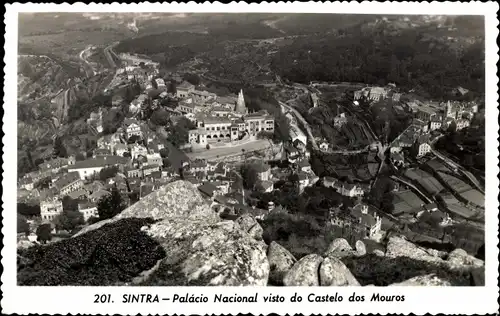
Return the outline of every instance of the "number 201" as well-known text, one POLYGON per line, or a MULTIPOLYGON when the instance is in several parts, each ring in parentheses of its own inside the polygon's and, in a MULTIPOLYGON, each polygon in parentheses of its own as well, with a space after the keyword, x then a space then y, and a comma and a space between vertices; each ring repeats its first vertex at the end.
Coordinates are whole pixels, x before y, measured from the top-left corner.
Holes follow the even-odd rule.
POLYGON ((111 301, 111 294, 95 294, 94 296, 95 298, 94 303, 110 303, 111 301))

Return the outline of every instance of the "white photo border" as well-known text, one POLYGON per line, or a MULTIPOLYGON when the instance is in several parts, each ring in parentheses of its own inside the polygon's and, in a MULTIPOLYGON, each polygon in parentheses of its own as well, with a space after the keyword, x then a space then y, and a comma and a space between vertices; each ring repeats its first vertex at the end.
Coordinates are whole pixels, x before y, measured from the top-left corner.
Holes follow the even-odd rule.
POLYGON ((4 51, 5 75, 4 79, 3 156, 2 232, 3 236, 1 289, 3 294, 1 305, 5 314, 117 314, 236 314, 244 311, 254 314, 312 314, 361 314, 413 313, 418 315, 427 313, 462 314, 468 315, 494 313, 498 310, 498 191, 498 89, 497 65, 498 59, 498 21, 496 16, 499 6, 494 2, 481 3, 441 2, 288 2, 249 4, 245 2, 233 2, 225 5, 218 2, 190 3, 145 3, 135 4, 88 4, 18 3, 6 5, 4 20, 6 25, 4 51), (17 96, 17 56, 18 12, 130 12, 268 12, 398 14, 414 15, 418 14, 449 15, 485 15, 486 45, 485 73, 486 77, 486 173, 486 215, 485 226, 486 252, 485 287, 355 287, 333 288, 317 287, 313 288, 299 287, 134 287, 20 287, 16 285, 16 182, 17 159, 14 153, 17 147, 17 96), (176 304, 161 301, 157 304, 121 304, 122 294, 143 293, 157 294, 161 297, 172 297, 174 293, 181 295, 189 294, 209 296, 209 303, 176 304), (212 298, 214 294, 234 295, 235 292, 241 295, 258 295, 279 294, 286 297, 285 303, 263 303, 262 299, 257 303, 214 303, 212 298), (374 293, 385 295, 405 295, 405 302, 379 303, 350 303, 346 298, 353 293, 370 297, 374 293), (344 296, 343 302, 329 303, 309 303, 306 298, 311 292, 316 295, 339 294, 344 296), (111 294, 116 302, 112 304, 93 304, 95 294, 111 294), (295 293, 299 293, 303 298, 302 303, 291 303, 287 300, 295 293))

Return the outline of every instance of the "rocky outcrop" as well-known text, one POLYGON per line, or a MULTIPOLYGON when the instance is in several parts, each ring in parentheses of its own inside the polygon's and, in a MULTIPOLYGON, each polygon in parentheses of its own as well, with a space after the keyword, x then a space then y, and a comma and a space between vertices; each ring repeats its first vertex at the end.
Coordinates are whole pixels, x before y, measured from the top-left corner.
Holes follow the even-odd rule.
POLYGON ((325 253, 325 256, 341 257, 346 256, 353 254, 353 250, 352 248, 346 240, 342 238, 337 238, 331 242, 328 248, 325 253))
MULTIPOLYGON (((125 220, 151 219, 137 230, 140 236, 146 236, 157 244, 164 255, 153 259, 141 270, 137 269, 120 283, 126 284, 143 285, 223 285, 227 286, 246 285, 266 285, 268 281, 269 269, 265 243, 254 238, 244 228, 247 221, 237 222, 221 220, 205 202, 196 188, 190 182, 178 181, 166 185, 155 191, 113 218, 91 225, 67 242, 73 242, 103 234, 112 225, 118 225, 125 220)), ((126 247, 120 247, 120 252, 115 255, 125 258, 131 255, 126 247)), ((127 236, 121 235, 116 241, 115 247, 129 242, 127 236)), ((61 243, 53 243, 53 247, 58 248, 61 243)), ((113 282, 107 282, 101 285, 113 285, 113 282)), ((72 272, 78 273, 78 268, 72 272)), ((103 277, 102 282, 107 281, 103 277)))
POLYGON ((359 283, 346 266, 337 258, 328 257, 323 260, 321 264, 319 272, 320 286, 359 286, 359 283))
POLYGON ((398 283, 391 284, 391 286, 451 286, 452 284, 447 280, 441 278, 434 274, 429 274, 427 275, 417 276, 409 279, 405 281, 398 283))
POLYGON ((394 284, 409 285, 457 285, 466 286, 472 282, 472 273, 474 269, 484 270, 484 262, 467 254, 465 251, 458 249, 448 254, 438 250, 424 248, 410 242, 399 236, 391 236, 388 241, 385 254, 378 250, 364 256, 356 257, 344 257, 342 260, 361 284, 388 285, 394 284))
POLYGON ((338 258, 332 257, 328 257, 324 258, 315 254, 311 254, 302 258, 292 266, 290 270, 286 273, 283 284, 289 286, 358 286, 359 283, 346 266, 338 258))
POLYGON ((262 240, 263 230, 259 223, 249 214, 244 214, 236 219, 236 223, 238 223, 242 229, 250 234, 251 236, 257 240, 262 240))
POLYGON ((316 254, 311 254, 302 258, 289 270, 284 279, 284 285, 289 286, 319 286, 319 278, 318 273, 321 262, 322 264, 323 258, 316 254))
POLYGON ((355 249, 352 249, 347 240, 343 238, 335 238, 330 244, 325 252, 325 257, 341 258, 355 256, 362 256, 366 254, 366 247, 362 240, 358 240, 355 245, 355 249))
POLYGON ((152 193, 113 218, 89 226, 72 238, 44 246, 36 246, 18 250, 18 284, 23 285, 149 285, 182 286, 186 285, 247 286, 258 285, 315 286, 349 286, 368 285, 433 286, 484 285, 484 262, 459 249, 448 253, 420 247, 399 236, 390 236, 384 252, 378 249, 368 254, 365 242, 357 241, 354 250, 345 239, 334 239, 323 255, 309 254, 297 260, 289 251, 277 243, 272 241, 268 247, 262 240, 262 228, 252 216, 244 215, 233 221, 222 220, 205 202, 196 188, 190 182, 178 181, 169 184, 152 193))
POLYGON ((269 280, 268 284, 273 285, 283 285, 283 281, 286 274, 292 267, 297 261, 295 257, 286 249, 274 241, 269 244, 268 250, 268 259, 270 267, 269 280))

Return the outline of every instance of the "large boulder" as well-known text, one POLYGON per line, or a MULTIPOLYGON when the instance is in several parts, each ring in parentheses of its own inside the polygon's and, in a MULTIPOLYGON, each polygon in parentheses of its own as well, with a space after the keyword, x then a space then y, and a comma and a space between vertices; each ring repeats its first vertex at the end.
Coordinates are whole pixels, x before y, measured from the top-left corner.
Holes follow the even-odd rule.
POLYGON ((286 249, 284 247, 273 241, 272 241, 268 248, 268 259, 270 268, 269 277, 269 285, 283 285, 283 281, 286 274, 292 267, 297 261, 295 257, 286 249))
POLYGON ((151 193, 136 203, 127 208, 117 215, 112 218, 98 222, 83 229, 75 236, 80 235, 103 226, 109 223, 117 221, 124 218, 152 218, 158 220, 177 218, 202 219, 212 221, 216 221, 220 219, 215 212, 210 208, 194 185, 187 181, 176 181, 161 187, 157 190, 151 193))
POLYGON ((319 271, 320 286, 359 286, 360 284, 352 274, 348 268, 337 258, 327 257, 322 262, 319 271))
POLYGON ((257 241, 244 231, 234 221, 224 221, 211 223, 203 221, 183 220, 165 220, 152 225, 145 232, 160 243, 168 252, 166 257, 160 264, 157 271, 153 272, 145 283, 149 285, 223 285, 227 286, 248 285, 266 285, 269 273, 269 265, 266 255, 266 247, 264 243, 257 241))
POLYGON ((346 240, 342 238, 337 238, 331 242, 328 247, 324 254, 325 257, 334 257, 339 258, 353 255, 356 253, 355 252, 346 240))
POLYGON ((462 249, 458 248, 449 253, 447 258, 447 262, 450 267, 454 268, 458 268, 466 266, 477 267, 485 266, 484 265, 484 261, 477 258, 473 256, 468 254, 467 252, 462 249))
POLYGON ((259 223, 258 223, 254 217, 249 214, 244 214, 242 215, 236 219, 236 223, 238 223, 243 230, 247 232, 253 237, 257 240, 262 240, 263 238, 263 230, 259 223))
POLYGON ((284 279, 284 285, 289 286, 319 286, 319 281, 318 270, 323 258, 316 254, 311 254, 302 258, 289 270, 284 279))
POLYGON ((414 277, 399 283, 395 283, 390 285, 391 286, 450 286, 452 285, 449 280, 448 280, 441 278, 434 274, 426 274, 428 275, 423 275, 414 277))
MULTIPOLYGON (((241 224, 231 221, 222 221, 203 199, 195 186, 185 181, 176 181, 158 189, 113 218, 89 226, 71 239, 50 245, 54 248, 51 256, 43 256, 46 262, 50 262, 65 242, 73 245, 65 251, 80 259, 69 269, 76 275, 87 267, 80 260, 93 260, 92 251, 79 254, 78 245, 84 245, 86 240, 91 240, 93 245, 99 250, 105 248, 99 253, 103 262, 133 259, 143 265, 130 263, 129 273, 117 283, 115 279, 105 281, 106 277, 96 278, 84 284, 101 285, 126 284, 143 285, 220 285, 224 286, 243 285, 266 285, 268 280, 269 266, 264 242, 257 240, 247 232, 254 226, 243 229, 241 224), (142 252, 155 253, 145 265, 136 254, 143 256, 142 252), (133 229, 121 223, 128 220, 136 221, 133 229), (114 228, 110 231, 114 224, 119 226, 114 228), (112 236, 114 241, 108 241, 112 236)), ((93 272, 99 272, 99 265, 95 264, 93 272)), ((51 284, 59 284, 53 276, 51 284)), ((80 284, 77 277, 72 284, 80 284)), ((44 279, 41 275, 37 280, 44 279)))

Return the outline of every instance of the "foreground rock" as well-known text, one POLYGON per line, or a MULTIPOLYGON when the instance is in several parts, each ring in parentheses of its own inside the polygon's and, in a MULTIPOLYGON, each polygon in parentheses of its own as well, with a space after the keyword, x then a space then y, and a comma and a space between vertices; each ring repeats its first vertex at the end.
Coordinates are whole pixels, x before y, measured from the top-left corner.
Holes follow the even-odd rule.
POLYGON ((320 286, 359 286, 359 283, 349 270, 340 260, 335 258, 327 257, 322 261, 319 271, 320 286))
POLYGON ((236 219, 236 223, 238 223, 243 230, 247 232, 254 238, 257 240, 262 240, 263 230, 259 223, 249 214, 245 214, 236 219))
POLYGON ((394 284, 407 285, 416 285, 467 286, 472 283, 472 271, 478 269, 475 280, 480 284, 480 274, 484 269, 484 262, 469 255, 465 251, 458 249, 448 254, 432 249, 427 249, 414 244, 399 236, 391 236, 388 242, 385 254, 377 250, 373 253, 358 257, 345 257, 341 259, 356 278, 363 285, 371 284, 382 286, 394 284))
POLYGON ((324 258, 315 254, 311 254, 302 258, 292 266, 292 267, 286 274, 283 285, 290 286, 356 286, 360 285, 359 283, 349 270, 338 258, 328 257, 324 258))
POLYGON ((318 273, 319 267, 324 258, 316 254, 311 254, 302 258, 289 270, 284 279, 284 285, 289 286, 319 286, 319 278, 318 273))
MULTIPOLYGON (((148 256, 137 249, 150 253, 153 247, 158 251, 157 255, 151 257, 147 265, 143 264, 132 271, 125 277, 120 280, 107 280, 105 275, 96 276, 91 285, 131 284, 138 285, 225 285, 229 286, 244 285, 266 285, 268 280, 269 266, 266 254, 266 244, 254 238, 235 221, 222 221, 205 202, 196 188, 190 182, 178 181, 169 184, 152 193, 111 219, 89 226, 76 237, 51 245, 54 252, 50 255, 46 253, 45 267, 64 246, 64 242, 83 245, 83 239, 92 239, 98 248, 107 248, 101 260, 113 260, 117 262, 124 260, 143 262, 137 255, 148 256), (135 226, 133 231, 152 242, 154 246, 146 246, 136 240, 137 235, 133 235, 131 231, 114 236, 114 244, 108 238, 105 244, 97 238, 108 237, 111 226, 118 225, 123 228, 122 222, 131 220, 142 220, 140 227, 135 226), (139 248, 134 249, 131 244, 139 248)), ((73 284, 90 284, 79 277, 82 270, 88 268, 80 261, 71 267, 74 275, 73 284)), ((44 274, 30 284, 37 285, 46 280, 55 285, 61 282, 50 274, 44 274)), ((76 247, 60 258, 61 261, 78 252, 76 247)), ((99 272, 100 265, 96 264, 94 272, 99 272)))
POLYGON ((328 248, 325 253, 325 257, 329 256, 338 258, 341 257, 349 256, 354 254, 354 250, 352 248, 346 240, 342 238, 337 238, 331 242, 328 248))
POLYGON ((277 243, 272 241, 268 248, 268 259, 270 267, 269 282, 270 285, 283 285, 283 281, 286 274, 292 267, 297 261, 295 257, 286 249, 277 243))
POLYGON ((452 284, 447 280, 443 279, 439 277, 434 274, 427 274, 429 275, 417 276, 402 282, 398 283, 391 284, 391 286, 451 286, 452 284))

